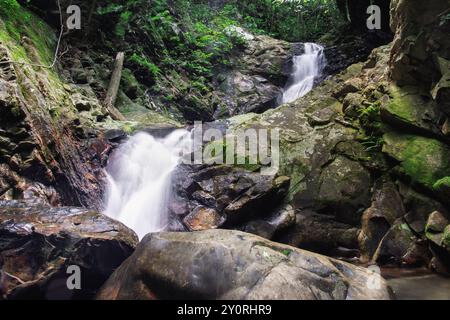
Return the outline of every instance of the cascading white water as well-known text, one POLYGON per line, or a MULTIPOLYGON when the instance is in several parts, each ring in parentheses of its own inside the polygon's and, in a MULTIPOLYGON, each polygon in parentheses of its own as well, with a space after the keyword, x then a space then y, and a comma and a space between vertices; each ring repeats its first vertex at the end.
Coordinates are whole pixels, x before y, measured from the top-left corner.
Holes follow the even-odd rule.
POLYGON ((165 138, 157 139, 146 133, 141 132, 131 137, 114 152, 110 159, 106 170, 107 186, 105 202, 106 206, 104 213, 109 216, 123 223, 136 232, 141 240, 148 233, 163 230, 168 222, 168 201, 170 193, 171 175, 179 162, 183 154, 190 152, 192 144, 191 135, 187 130, 176 130, 165 138))
POLYGON ((326 61, 323 47, 317 44, 311 43, 304 43, 304 54, 293 57, 294 70, 288 82, 289 86, 284 91, 282 99, 282 103, 290 103, 305 95, 313 89, 315 79, 320 76, 326 64, 326 61))

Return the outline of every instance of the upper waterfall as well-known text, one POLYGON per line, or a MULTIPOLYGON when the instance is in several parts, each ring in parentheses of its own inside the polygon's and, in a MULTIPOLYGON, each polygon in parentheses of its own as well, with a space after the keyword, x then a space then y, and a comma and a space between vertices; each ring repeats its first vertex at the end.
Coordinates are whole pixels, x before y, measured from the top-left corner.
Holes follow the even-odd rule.
POLYGON ((135 231, 141 240, 148 233, 163 230, 168 222, 168 199, 170 194, 171 180, 171 175, 183 155, 191 149, 191 133, 185 130, 176 130, 165 138, 157 139, 146 133, 141 132, 131 137, 113 153, 106 168, 107 186, 105 202, 106 206, 104 213, 109 216, 120 221, 135 231))
POLYGON ((304 43, 304 53, 293 57, 294 70, 288 82, 288 84, 284 91, 282 99, 282 103, 290 103, 303 96, 313 89, 315 79, 320 76, 326 64, 326 61, 323 47, 314 43, 304 43))

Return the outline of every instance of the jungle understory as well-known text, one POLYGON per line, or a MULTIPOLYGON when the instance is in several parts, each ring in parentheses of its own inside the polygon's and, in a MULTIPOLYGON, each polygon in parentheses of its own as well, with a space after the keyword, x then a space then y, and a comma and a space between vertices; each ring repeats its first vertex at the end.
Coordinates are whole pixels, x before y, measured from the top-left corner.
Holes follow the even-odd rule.
POLYGON ((337 299, 450 299, 450 3, 446 0, 303 0, 282 1, 260 0, 95 0, 0 0, 0 299, 230 299, 234 300, 271 299, 320 300, 337 299), (260 156, 233 147, 243 132, 279 133, 279 162, 260 156), (75 266, 81 270, 81 290, 67 287, 68 268, 75 266), (369 30, 367 8, 374 4, 380 9, 380 28, 369 30), (196 127, 201 122, 203 133, 215 133, 196 140, 196 127), (66 21, 76 22, 77 7, 81 15, 78 27, 70 29, 66 21), (185 161, 200 153, 204 158, 199 162, 185 161), (220 163, 219 154, 232 162, 220 163))

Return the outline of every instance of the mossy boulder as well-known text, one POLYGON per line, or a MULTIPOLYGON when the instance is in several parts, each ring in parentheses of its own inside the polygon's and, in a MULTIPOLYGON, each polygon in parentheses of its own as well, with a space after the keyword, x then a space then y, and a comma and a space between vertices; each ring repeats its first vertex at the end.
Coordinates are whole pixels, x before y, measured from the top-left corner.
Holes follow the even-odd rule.
POLYGON ((394 132, 388 132, 383 137, 384 141, 383 152, 387 154, 399 162, 398 172, 401 176, 406 177, 412 182, 428 189, 432 191, 437 181, 450 175, 450 150, 447 145, 437 140, 414 135, 405 134, 394 132))
POLYGON ((420 94, 419 90, 415 87, 399 87, 395 85, 391 85, 389 91, 391 98, 387 102, 382 104, 381 109, 381 117, 384 122, 396 127, 411 131, 421 133, 430 136, 440 136, 441 132, 438 126, 439 117, 440 113, 435 102, 429 97, 420 94))
POLYGON ((450 249, 450 225, 448 225, 444 231, 443 240, 442 238, 442 243, 449 251, 450 249))
POLYGON ((439 180, 434 184, 433 188, 440 198, 445 199, 449 199, 450 197, 450 175, 439 180))

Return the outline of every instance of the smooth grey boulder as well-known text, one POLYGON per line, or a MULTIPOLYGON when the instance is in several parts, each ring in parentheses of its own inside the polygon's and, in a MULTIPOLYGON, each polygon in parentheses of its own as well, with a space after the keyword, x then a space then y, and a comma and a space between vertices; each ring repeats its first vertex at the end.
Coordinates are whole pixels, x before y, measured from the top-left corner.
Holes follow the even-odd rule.
POLYGON ((209 230, 195 233, 157 233, 147 235, 138 246, 134 254, 115 271, 99 292, 97 299, 230 299, 235 300, 272 299, 324 300, 363 299, 391 299, 390 290, 384 279, 366 269, 320 255, 266 240, 260 237, 238 231, 224 230, 209 230))

